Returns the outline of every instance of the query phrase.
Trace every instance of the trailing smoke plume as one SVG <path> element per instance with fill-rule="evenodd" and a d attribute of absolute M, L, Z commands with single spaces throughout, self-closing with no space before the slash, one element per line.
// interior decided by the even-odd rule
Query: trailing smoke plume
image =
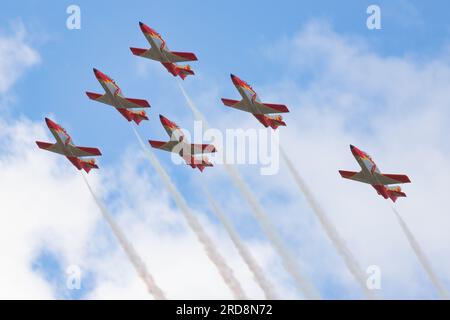
<path fill-rule="evenodd" d="M 239 235 L 231 223 L 226 217 L 220 207 L 212 197 L 208 191 L 204 188 L 204 192 L 213 210 L 213 212 L 220 221 L 225 228 L 232 241 L 236 247 L 240 255 L 252 273 L 254 278 L 256 282 L 260 287 L 263 291 L 265 296 L 267 300 L 273 300 L 277 298 L 274 288 L 265 275 L 263 270 L 258 264 L 246 246 L 241 240 Z"/>
<path fill-rule="evenodd" d="M 422 250 L 417 240 L 400 215 L 394 207 L 390 207 L 396 216 L 402 229 L 406 236 L 410 245 L 419 261 L 433 285 L 436 289 L 440 298 L 446 300 L 450 297 L 448 292 L 438 277 L 435 273 L 431 265 L 426 256 Z"/>
<path fill-rule="evenodd" d="M 143 281 L 147 287 L 148 292 L 153 295 L 154 298 L 158 300 L 165 300 L 166 298 L 164 293 L 157 285 L 151 274 L 148 271 L 145 264 L 135 250 L 132 244 L 128 240 L 125 235 L 120 228 L 116 223 L 106 208 L 97 197 L 94 192 L 89 183 L 86 177 L 82 174 L 83 179 L 97 205 L 101 212 L 103 217 L 106 221 L 110 227 L 114 235 L 138 274 Z"/>
<path fill-rule="evenodd" d="M 320 222 L 325 232 L 340 256 L 342 257 L 348 269 L 354 278 L 363 290 L 368 299 L 372 299 L 376 298 L 375 293 L 367 288 L 365 275 L 363 273 L 361 268 L 358 263 L 333 224 L 322 210 L 306 183 L 295 168 L 281 145 L 280 148 L 280 152 L 282 157 L 286 163 L 289 170 L 297 185 L 307 201 L 309 205 Z"/>
<path fill-rule="evenodd" d="M 263 231 L 281 258 L 282 264 L 286 271 L 291 275 L 294 280 L 294 283 L 297 289 L 304 294 L 305 298 L 310 299 L 320 299 L 320 293 L 304 274 L 300 271 L 300 267 L 295 259 L 286 248 L 262 208 L 260 204 L 240 175 L 236 169 L 225 161 L 225 153 L 223 153 L 223 165 L 231 179 L 242 195 L 247 201 L 252 209 L 254 216 L 259 223 Z M 179 87 L 196 119 L 203 122 L 203 124 L 206 128 L 210 127 L 204 116 L 196 107 L 185 91 L 180 82 L 178 82 Z"/>
<path fill-rule="evenodd" d="M 154 168 L 160 176 L 168 191 L 169 191 L 178 207 L 183 214 L 188 224 L 201 243 L 210 261 L 214 264 L 225 283 L 231 291 L 235 299 L 246 299 L 246 296 L 239 282 L 236 278 L 232 270 L 217 250 L 214 244 L 202 227 L 197 219 L 190 210 L 186 202 L 159 162 L 159 161 L 145 144 L 136 129 L 133 127 L 134 132 L 142 148 L 145 152 Z"/>

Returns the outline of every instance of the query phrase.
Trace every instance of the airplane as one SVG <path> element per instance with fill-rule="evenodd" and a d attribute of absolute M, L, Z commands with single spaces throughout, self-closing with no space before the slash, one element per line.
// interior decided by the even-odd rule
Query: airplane
<path fill-rule="evenodd" d="M 48 118 L 45 118 L 46 123 L 50 131 L 56 139 L 56 143 L 52 143 L 37 141 L 36 142 L 39 148 L 66 156 L 69 161 L 79 170 L 84 170 L 88 173 L 92 168 L 98 169 L 94 158 L 87 159 L 83 159 L 80 157 L 97 156 L 101 156 L 100 150 L 96 148 L 75 146 L 73 143 L 71 138 L 64 128 L 59 125 Z"/>
<path fill-rule="evenodd" d="M 138 125 L 142 120 L 149 120 L 144 110 L 131 110 L 129 109 L 142 108 L 149 108 L 150 106 L 146 100 L 123 97 L 121 90 L 114 80 L 97 69 L 93 68 L 94 73 L 97 79 L 105 91 L 103 95 L 98 93 L 86 92 L 87 96 L 91 99 L 99 102 L 113 106 L 119 112 L 130 122 L 133 121 Z"/>
<path fill-rule="evenodd" d="M 161 115 L 160 116 L 160 121 L 170 138 L 170 140 L 166 142 L 163 141 L 149 140 L 150 145 L 155 148 L 171 152 L 177 153 L 185 160 L 186 164 L 191 166 L 193 169 L 198 168 L 202 173 L 205 167 L 212 167 L 213 165 L 206 156 L 203 156 L 204 153 L 209 153 L 216 152 L 215 146 L 208 144 L 191 144 L 187 142 L 183 133 L 178 125 Z M 194 157 L 198 154 L 201 154 L 201 158 Z"/>
<path fill-rule="evenodd" d="M 241 101 L 223 98 L 221 99 L 224 105 L 235 108 L 239 110 L 251 113 L 255 116 L 258 121 L 266 127 L 270 127 L 275 130 L 280 126 L 286 126 L 286 124 L 283 120 L 281 115 L 272 116 L 267 114 L 276 113 L 285 113 L 289 112 L 287 106 L 278 104 L 262 103 L 257 94 L 250 85 L 236 76 L 231 74 L 232 81 L 242 97 Z"/>
<path fill-rule="evenodd" d="M 154 30 L 143 23 L 139 22 L 141 30 L 152 48 L 148 49 L 137 48 L 131 47 L 130 50 L 134 55 L 158 61 L 175 77 L 178 76 L 184 80 L 189 75 L 194 75 L 193 71 L 189 65 L 177 65 L 178 62 L 194 61 L 198 60 L 195 53 L 170 51 L 162 37 Z"/>
<path fill-rule="evenodd" d="M 411 182 L 408 176 L 400 174 L 387 174 L 381 173 L 377 166 L 369 155 L 351 144 L 350 147 L 351 151 L 362 170 L 358 172 L 339 170 L 340 175 L 344 178 L 353 180 L 369 184 L 376 190 L 379 195 L 386 199 L 390 198 L 394 203 L 398 197 L 406 197 L 406 194 L 401 190 L 400 186 L 387 186 L 393 184 L 409 183 Z"/>

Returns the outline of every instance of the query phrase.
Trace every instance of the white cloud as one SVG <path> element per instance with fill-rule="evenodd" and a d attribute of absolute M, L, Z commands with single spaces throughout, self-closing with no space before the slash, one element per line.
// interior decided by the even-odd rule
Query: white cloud
<path fill-rule="evenodd" d="M 272 49 L 273 62 L 280 65 L 280 79 L 274 76 L 275 82 L 254 86 L 267 102 L 287 103 L 292 112 L 286 116 L 287 128 L 281 128 L 281 141 L 288 147 L 297 166 L 362 265 L 378 264 L 382 269 L 383 296 L 389 298 L 434 297 L 434 292 L 412 253 L 386 201 L 368 187 L 339 177 L 337 169 L 358 169 L 347 146 L 352 143 L 369 152 L 384 171 L 407 173 L 414 183 L 403 187 L 409 198 L 399 199 L 397 207 L 423 246 L 439 276 L 450 285 L 450 259 L 447 254 L 450 237 L 447 230 L 450 224 L 448 194 L 450 144 L 448 140 L 450 65 L 447 58 L 440 56 L 420 62 L 411 58 L 381 56 L 361 39 L 338 35 L 329 28 L 313 22 L 291 39 L 286 39 Z M 0 122 L 0 201 L 2 208 L 0 219 L 0 249 L 4 258 L 0 267 L 0 298 L 50 298 L 56 295 L 54 288 L 31 268 L 34 258 L 44 248 L 56 253 L 62 266 L 78 264 L 95 278 L 87 298 L 150 298 L 145 288 L 111 235 L 75 169 L 64 159 L 37 149 L 34 139 L 49 140 L 43 125 L 22 119 L 14 122 Z M 88 176 L 98 192 L 108 199 L 108 206 L 144 260 L 157 282 L 170 298 L 229 298 L 230 294 L 179 213 L 171 204 L 169 197 L 133 146 L 114 167 L 102 166 Z M 278 176 L 264 177 L 250 174 L 258 170 L 247 170 L 246 177 L 291 248 L 327 297 L 360 297 L 360 292 L 330 245 L 284 168 Z M 244 234 L 246 241 L 283 298 L 297 297 L 272 250 L 264 240 L 250 237 L 247 225 L 255 222 L 249 218 L 245 206 L 224 183 L 216 166 L 213 173 L 204 175 L 212 190 L 218 189 L 226 195 L 219 197 L 226 211 Z M 201 221 L 235 271 L 249 296 L 259 299 L 262 295 L 222 229 L 202 212 L 198 211 Z M 211 123 L 225 121 L 235 127 L 260 124 L 223 109 L 228 120 L 219 111 Z M 308 82 L 298 80 L 302 74 L 309 74 Z M 13 82 L 2 85 L 8 91 Z M 278 61 L 277 56 L 283 56 L 288 60 Z"/>
<path fill-rule="evenodd" d="M 22 23 L 14 23 L 13 28 L 15 33 L 11 36 L 0 36 L 0 94 L 5 94 L 27 69 L 40 61 L 39 54 L 26 43 L 26 32 Z"/>

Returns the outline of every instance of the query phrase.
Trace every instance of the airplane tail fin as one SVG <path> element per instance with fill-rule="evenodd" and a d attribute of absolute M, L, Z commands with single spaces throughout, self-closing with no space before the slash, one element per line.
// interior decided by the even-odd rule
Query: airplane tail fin
<path fill-rule="evenodd" d="M 95 163 L 95 159 L 80 159 L 81 167 L 87 172 L 85 173 L 89 173 L 91 169 L 98 169 L 98 165 Z"/>
<path fill-rule="evenodd" d="M 280 126 L 286 126 L 286 124 L 283 120 L 282 116 L 281 115 L 269 116 L 262 114 L 256 114 L 254 115 L 266 128 L 269 127 L 270 127 L 275 130 Z"/>
<path fill-rule="evenodd" d="M 138 125 L 139 125 L 141 121 L 145 120 L 149 120 L 148 119 L 146 112 L 143 110 L 133 111 L 123 108 L 118 108 L 120 109 L 116 109 L 129 121 L 133 121 Z"/>
<path fill-rule="evenodd" d="M 138 125 L 139 125 L 141 121 L 146 120 L 148 120 L 148 117 L 145 111 L 143 110 L 138 110 L 140 111 L 135 111 L 131 112 L 132 116 L 132 120 Z"/>
<path fill-rule="evenodd" d="M 406 194 L 403 192 L 402 191 L 400 186 L 396 186 L 392 187 L 387 187 L 388 195 L 390 199 L 394 202 L 396 201 L 398 197 L 406 197 Z"/>
<path fill-rule="evenodd" d="M 212 167 L 213 165 L 206 156 L 202 156 L 201 158 L 197 158 L 192 156 L 191 157 L 190 161 L 188 158 L 187 163 L 187 164 L 191 166 L 192 169 L 198 168 L 202 173 L 206 166 L 207 167 Z"/>
<path fill-rule="evenodd" d="M 178 76 L 183 80 L 189 75 L 194 75 L 194 73 L 190 66 L 189 65 L 186 65 L 182 66 L 176 66 L 176 68 Z"/>

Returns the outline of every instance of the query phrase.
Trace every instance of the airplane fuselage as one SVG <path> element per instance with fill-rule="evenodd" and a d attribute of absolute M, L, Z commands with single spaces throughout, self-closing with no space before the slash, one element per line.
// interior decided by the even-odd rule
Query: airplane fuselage
<path fill-rule="evenodd" d="M 260 100 L 257 94 L 252 89 L 244 87 L 239 85 L 235 85 L 238 91 L 245 103 L 249 106 L 249 110 L 248 112 L 255 114 L 261 114 L 257 104 L 254 103 L 256 102 L 260 103 Z"/>
<path fill-rule="evenodd" d="M 387 188 L 383 184 L 379 182 L 375 174 L 373 173 L 381 173 L 378 167 L 375 163 L 371 158 L 371 157 L 366 154 L 362 155 L 354 154 L 356 160 L 360 166 L 364 174 L 369 181 L 372 186 L 377 192 L 380 195 L 387 199 L 389 198 L 389 193 Z"/>
<path fill-rule="evenodd" d="M 108 81 L 100 80 L 99 81 L 105 92 L 108 98 L 116 109 L 124 108 L 120 105 L 119 101 L 115 98 L 118 96 L 122 97 L 121 89 L 111 80 Z"/>
<path fill-rule="evenodd" d="M 53 129 L 51 127 L 50 131 L 54 137 L 56 141 L 56 143 L 61 152 L 62 152 L 67 156 L 71 156 L 71 152 L 67 146 L 74 146 L 74 145 L 71 138 L 65 131 Z"/>
<path fill-rule="evenodd" d="M 151 48 L 154 48 L 154 56 L 153 58 L 158 61 L 167 63 L 171 63 L 171 62 L 165 55 L 164 51 L 167 49 L 164 41 L 155 36 L 151 36 L 147 37 L 147 39 L 150 43 L 151 44 Z"/>

